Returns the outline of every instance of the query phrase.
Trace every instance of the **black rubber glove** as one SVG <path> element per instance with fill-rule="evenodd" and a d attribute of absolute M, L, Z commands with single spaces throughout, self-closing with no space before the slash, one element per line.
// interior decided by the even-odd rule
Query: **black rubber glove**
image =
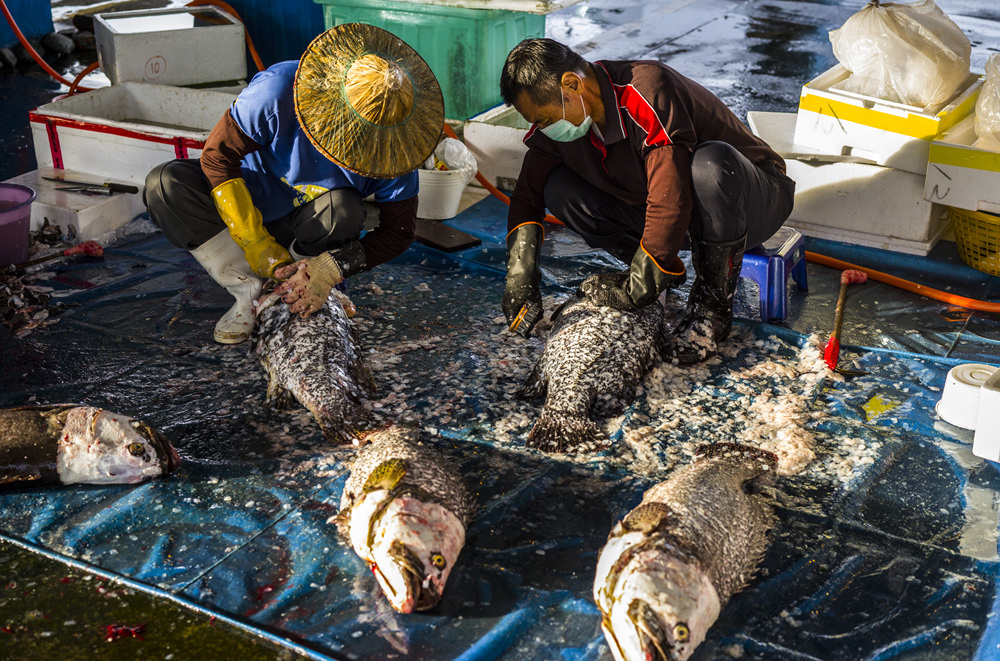
<path fill-rule="evenodd" d="M 537 223 L 527 223 L 517 227 L 509 233 L 507 238 L 508 254 L 506 284 L 502 302 L 502 309 L 509 326 L 517 320 L 524 306 L 529 303 L 537 313 L 523 316 L 514 330 L 525 337 L 529 335 L 532 328 L 541 317 L 542 303 L 540 289 L 541 273 L 538 265 L 541 243 L 543 236 L 542 226 Z"/>
<path fill-rule="evenodd" d="M 680 258 L 675 258 L 671 271 L 664 271 L 640 244 L 627 271 L 610 273 L 603 273 L 588 277 L 580 286 L 579 293 L 597 304 L 625 311 L 634 311 L 655 301 L 660 293 L 684 276 L 685 270 Z"/>
<path fill-rule="evenodd" d="M 625 311 L 634 311 L 639 308 L 630 297 L 626 289 L 629 281 L 629 270 L 618 272 L 611 272 L 592 275 L 585 279 L 578 289 L 578 295 L 586 298 L 595 304 Z"/>

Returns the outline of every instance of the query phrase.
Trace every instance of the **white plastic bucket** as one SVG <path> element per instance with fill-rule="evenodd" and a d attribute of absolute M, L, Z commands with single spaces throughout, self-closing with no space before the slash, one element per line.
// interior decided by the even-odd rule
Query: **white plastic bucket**
<path fill-rule="evenodd" d="M 471 178 L 469 169 L 451 170 L 446 171 L 418 169 L 419 187 L 417 216 L 424 219 L 443 220 L 453 218 L 457 213 L 463 190 Z"/>
<path fill-rule="evenodd" d="M 957 365 L 949 370 L 941 398 L 936 407 L 936 411 L 941 418 L 952 425 L 969 430 L 975 430 L 979 411 L 981 389 L 984 383 L 993 376 L 997 368 L 989 365 L 969 363 Z"/>

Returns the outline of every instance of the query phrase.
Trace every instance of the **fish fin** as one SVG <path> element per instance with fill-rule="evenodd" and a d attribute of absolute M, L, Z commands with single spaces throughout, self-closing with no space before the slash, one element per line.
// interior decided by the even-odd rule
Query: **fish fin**
<path fill-rule="evenodd" d="M 274 378 L 270 378 L 268 382 L 267 390 L 264 401 L 264 407 L 274 410 L 287 410 L 294 407 L 295 398 L 291 392 L 284 387 Z"/>
<path fill-rule="evenodd" d="M 765 463 L 772 470 L 777 466 L 778 460 L 776 455 L 769 451 L 753 446 L 735 443 L 717 443 L 698 446 L 696 450 L 695 459 L 723 457 L 735 454 L 741 455 L 748 459 L 756 459 Z"/>
<path fill-rule="evenodd" d="M 520 399 L 532 399 L 540 397 L 544 395 L 547 389 L 547 385 L 544 381 L 542 375 L 542 363 L 541 358 L 536 364 L 525 383 L 516 393 L 515 396 Z"/>
<path fill-rule="evenodd" d="M 350 539 L 350 532 L 349 528 L 350 524 L 351 505 L 342 509 L 336 514 L 327 519 L 327 523 L 333 523 L 336 527 L 340 535 L 346 539 Z"/>
<path fill-rule="evenodd" d="M 406 460 L 396 458 L 387 460 L 374 469 L 365 482 L 362 488 L 362 493 L 366 494 L 372 491 L 383 489 L 388 490 L 392 490 L 398 485 L 405 475 L 407 471 L 407 464 Z"/>
<path fill-rule="evenodd" d="M 665 522 L 669 520 L 677 520 L 672 508 L 663 503 L 655 502 L 649 502 L 634 509 L 622 520 L 622 526 L 629 532 L 651 533 L 657 529 Z"/>
<path fill-rule="evenodd" d="M 575 414 L 566 413 L 543 408 L 538 420 L 528 435 L 527 446 L 545 451 L 561 453 L 569 451 L 597 451 L 607 448 L 610 444 L 610 440 L 597 424 L 585 417 Z"/>

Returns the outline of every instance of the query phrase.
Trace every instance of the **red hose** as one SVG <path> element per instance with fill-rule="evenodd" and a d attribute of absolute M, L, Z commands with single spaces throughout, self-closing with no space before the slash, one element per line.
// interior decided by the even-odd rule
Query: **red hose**
<path fill-rule="evenodd" d="M 57 72 L 49 66 L 33 48 L 18 27 L 7 6 L 4 0 L 0 0 L 0 7 L 13 31 L 22 45 L 43 70 L 45 70 L 52 78 L 65 85 L 71 86 L 74 84 L 65 79 Z M 91 88 L 87 88 L 79 87 L 79 91 L 91 91 Z"/>
<path fill-rule="evenodd" d="M 95 61 L 79 73 L 73 81 L 69 88 L 67 96 L 72 96 L 79 90 L 88 91 L 78 87 L 79 84 L 86 75 L 97 69 L 100 65 L 99 61 Z"/>

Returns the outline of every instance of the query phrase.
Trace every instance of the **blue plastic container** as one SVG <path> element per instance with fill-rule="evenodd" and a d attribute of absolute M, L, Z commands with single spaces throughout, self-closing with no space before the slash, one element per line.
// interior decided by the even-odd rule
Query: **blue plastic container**
<path fill-rule="evenodd" d="M 5 0 L 6 5 L 22 33 L 28 38 L 37 38 L 54 31 L 51 5 L 48 0 Z M 0 46 L 10 47 L 18 43 L 17 37 L 11 29 L 5 17 L 0 12 Z"/>

